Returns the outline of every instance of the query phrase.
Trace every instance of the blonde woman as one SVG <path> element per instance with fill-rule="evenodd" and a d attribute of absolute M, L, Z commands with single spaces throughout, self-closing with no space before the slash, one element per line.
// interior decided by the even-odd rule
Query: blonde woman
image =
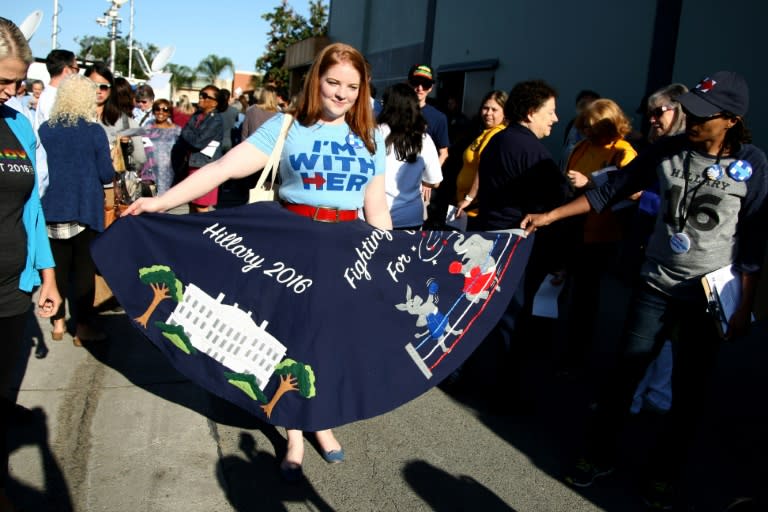
<path fill-rule="evenodd" d="M 48 156 L 49 176 L 49 187 L 42 201 L 48 229 L 48 235 L 57 267 L 56 280 L 60 290 L 75 301 L 76 325 L 74 344 L 80 346 L 81 342 L 105 339 L 105 334 L 92 325 L 95 315 L 93 306 L 95 266 L 91 258 L 89 247 L 91 242 L 104 228 L 104 196 L 103 185 L 112 182 L 113 170 L 107 137 L 103 128 L 97 123 L 96 108 L 96 84 L 82 75 L 72 74 L 60 84 L 49 120 L 40 126 L 39 135 Z M 66 331 L 65 310 L 63 303 L 53 317 L 53 340 L 62 340 Z M 73 288 L 66 293 L 70 284 Z"/>
<path fill-rule="evenodd" d="M 182 94 L 177 101 L 175 107 L 173 108 L 172 119 L 173 124 L 183 128 L 195 112 L 195 109 L 187 94 Z"/>

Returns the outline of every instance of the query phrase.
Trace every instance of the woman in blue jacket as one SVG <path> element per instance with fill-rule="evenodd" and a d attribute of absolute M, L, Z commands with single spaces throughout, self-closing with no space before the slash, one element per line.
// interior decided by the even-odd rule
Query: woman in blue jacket
<path fill-rule="evenodd" d="M 26 75 L 27 69 L 34 58 L 20 29 L 7 19 L 0 17 L 0 247 L 4 247 L 0 254 L 0 375 L 0 510 L 12 509 L 4 489 L 8 475 L 8 456 L 5 438 L 8 425 L 13 421 L 14 401 L 7 397 L 12 372 L 21 350 L 25 324 L 33 287 L 41 285 L 38 301 L 39 316 L 51 317 L 62 301 L 57 289 L 53 268 L 54 264 L 45 229 L 45 224 L 35 177 L 35 136 L 29 121 L 21 114 L 4 104 L 15 95 L 17 85 Z"/>
<path fill-rule="evenodd" d="M 68 295 L 74 297 L 76 329 L 74 342 L 78 347 L 82 341 L 96 341 L 104 338 L 105 334 L 94 327 L 95 310 L 93 306 L 95 289 L 94 283 L 95 269 L 89 250 L 90 243 L 104 228 L 104 185 L 112 181 L 113 169 L 107 136 L 96 120 L 96 84 L 84 76 L 72 75 L 60 84 L 50 119 L 39 127 L 39 135 L 48 155 L 49 175 L 49 187 L 42 201 L 47 223 L 48 235 L 58 270 L 57 275 L 58 287 L 64 291 L 73 275 L 74 291 Z M 66 332 L 65 309 L 63 304 L 53 317 L 53 340 L 61 340 Z"/>

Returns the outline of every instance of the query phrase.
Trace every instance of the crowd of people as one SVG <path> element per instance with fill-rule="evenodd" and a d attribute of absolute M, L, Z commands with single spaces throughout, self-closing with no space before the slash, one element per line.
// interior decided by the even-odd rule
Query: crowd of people
<path fill-rule="evenodd" d="M 577 114 L 566 130 L 563 153 L 558 162 L 542 142 L 557 122 L 555 87 L 540 79 L 516 83 L 510 91 L 488 90 L 475 117 L 466 117 L 453 97 L 448 117 L 428 101 L 436 81 L 430 65 L 413 65 L 404 82 L 386 88 L 376 117 L 370 99 L 370 68 L 357 50 L 337 42 L 322 51 L 309 71 L 302 93 L 289 105 L 280 105 L 276 89 L 266 85 L 253 105 L 212 84 L 202 87 L 195 107 L 185 94 L 173 105 L 145 84 L 135 87 L 98 62 L 82 71 L 73 52 L 54 49 L 46 59 L 50 82 L 28 81 L 29 95 L 21 87 L 32 57 L 24 37 L 10 21 L 0 18 L 0 164 L 21 169 L 18 173 L 0 172 L 2 246 L 17 248 L 0 256 L 0 331 L 5 332 L 0 380 L 4 393 L 20 346 L 32 289 L 39 284 L 38 314 L 51 319 L 51 339 L 62 340 L 72 330 L 74 345 L 105 340 L 93 307 L 96 269 L 89 252 L 90 242 L 105 229 L 104 195 L 126 201 L 116 172 L 135 171 L 146 197 L 127 199 L 126 215 L 165 211 L 187 203 L 191 214 L 244 205 L 277 140 L 286 112 L 293 116 L 280 171 L 280 200 L 288 210 L 319 220 L 358 220 L 382 230 L 452 229 L 444 223 L 448 204 L 468 217 L 468 231 L 525 230 L 534 247 L 522 283 L 488 342 L 498 344 L 507 363 L 505 377 L 516 388 L 510 400 L 518 398 L 525 346 L 533 341 L 531 318 L 534 297 L 545 278 L 564 281 L 569 293 L 563 369 L 576 372 L 588 365 L 604 279 L 621 271 L 634 274 L 624 336 L 617 345 L 620 356 L 599 390 L 587 438 L 564 476 L 571 485 L 585 487 L 614 470 L 618 437 L 640 382 L 666 342 L 673 347 L 674 372 L 669 378 L 674 407 L 642 409 L 644 413 L 662 415 L 665 421 L 648 468 L 646 502 L 660 509 L 671 505 L 697 419 L 701 398 L 721 341 L 699 283 L 701 276 L 731 263 L 739 276 L 743 294 L 724 336 L 731 339 L 747 332 L 766 241 L 768 181 L 766 155 L 752 144 L 744 119 L 750 100 L 746 82 L 739 74 L 720 70 L 690 89 L 674 83 L 650 94 L 644 103 L 649 129 L 646 137 L 634 138 L 630 118 L 616 102 L 586 89 L 577 96 Z M 308 151 L 314 129 L 343 145 L 352 140 L 370 154 L 375 170 L 357 190 L 334 194 L 308 193 L 285 154 Z M 303 432 L 288 428 L 286 454 L 279 467 L 286 480 L 298 480 L 304 455 Z M 315 433 L 324 458 L 330 463 L 342 462 L 346 454 L 330 429 Z M 4 398 L 0 435 L 4 436 L 15 405 Z M 3 456 L 0 506 L 6 506 L 7 453 Z M 67 327 L 64 297 L 69 297 L 74 329 Z M 22 160 L 7 160 L 12 154 L 25 155 Z"/>

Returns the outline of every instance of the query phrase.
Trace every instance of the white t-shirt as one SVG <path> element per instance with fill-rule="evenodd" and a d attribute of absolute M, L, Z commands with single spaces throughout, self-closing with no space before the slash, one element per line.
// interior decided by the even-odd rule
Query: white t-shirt
<path fill-rule="evenodd" d="M 421 152 L 413 163 L 398 160 L 393 147 L 387 148 L 385 182 L 386 197 L 394 227 L 409 227 L 422 225 L 424 218 L 424 206 L 421 194 L 421 183 L 437 184 L 441 182 L 443 178 L 437 150 L 431 137 L 425 134 L 423 140 Z M 384 141 L 390 132 L 388 124 L 381 124 L 378 128 Z"/>

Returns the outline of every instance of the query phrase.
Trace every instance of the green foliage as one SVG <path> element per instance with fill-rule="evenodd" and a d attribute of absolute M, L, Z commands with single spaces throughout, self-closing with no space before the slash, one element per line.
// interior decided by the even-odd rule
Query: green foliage
<path fill-rule="evenodd" d="M 254 376 L 250 374 L 246 374 L 229 372 L 224 372 L 225 377 L 229 383 L 237 387 L 247 394 L 252 399 L 265 403 L 269 402 L 267 398 L 260 388 Z"/>
<path fill-rule="evenodd" d="M 275 366 L 274 374 L 279 375 L 291 375 L 296 378 L 298 390 L 301 395 L 306 398 L 311 398 L 316 395 L 315 382 L 315 377 L 313 369 L 309 366 L 289 358 L 288 357 Z"/>
<path fill-rule="evenodd" d="M 161 331 L 163 336 L 167 338 L 170 341 L 178 348 L 189 355 L 194 354 L 197 352 L 188 337 L 184 331 L 182 326 L 169 324 L 159 321 L 155 322 L 155 324 Z"/>
<path fill-rule="evenodd" d="M 201 61 L 196 69 L 197 73 L 209 83 L 214 83 L 217 78 L 227 69 L 231 70 L 234 75 L 234 65 L 231 59 L 227 57 L 221 57 L 214 54 L 210 54 Z"/>
<path fill-rule="evenodd" d="M 310 0 L 309 4 L 310 10 L 309 20 L 298 14 L 289 6 L 287 0 L 283 0 L 273 11 L 262 14 L 262 18 L 269 23 L 271 28 L 268 35 L 268 40 L 264 54 L 256 62 L 256 69 L 264 72 L 263 83 L 273 83 L 279 88 L 288 87 L 288 70 L 283 69 L 287 48 L 294 43 L 308 38 L 327 34 L 328 6 L 321 0 Z"/>
<path fill-rule="evenodd" d="M 79 47 L 77 53 L 78 57 L 83 58 L 89 56 L 98 61 L 108 62 L 110 55 L 110 37 L 88 36 L 74 38 Z M 128 65 L 129 55 L 127 37 L 116 38 L 115 69 L 118 74 L 124 76 L 128 76 Z M 146 44 L 133 40 L 134 47 L 142 50 L 148 62 L 151 62 L 158 52 L 159 48 L 152 44 Z M 139 58 L 134 50 L 132 69 L 133 74 L 136 78 L 144 79 L 148 78 L 142 70 L 137 60 Z"/>
<path fill-rule="evenodd" d="M 192 87 L 196 77 L 196 72 L 187 66 L 170 63 L 166 65 L 166 70 L 172 74 L 171 82 L 174 88 L 176 89 Z"/>
<path fill-rule="evenodd" d="M 174 272 L 168 266 L 160 265 L 154 265 L 150 267 L 144 267 L 139 269 L 139 277 L 143 284 L 165 284 L 168 289 L 170 297 L 179 303 L 183 297 L 183 285 L 176 277 Z"/>

